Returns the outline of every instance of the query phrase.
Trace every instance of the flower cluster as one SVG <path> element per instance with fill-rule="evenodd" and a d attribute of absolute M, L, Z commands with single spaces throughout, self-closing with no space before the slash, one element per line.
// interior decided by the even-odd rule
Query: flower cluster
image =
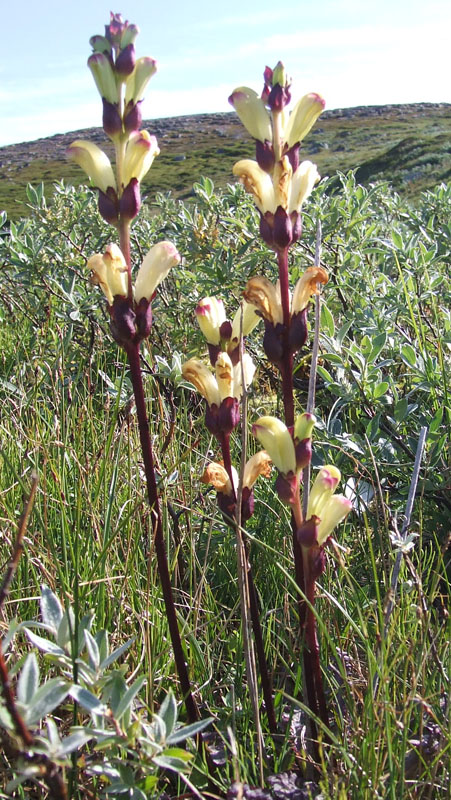
<path fill-rule="evenodd" d="M 235 516 L 238 481 L 236 471 L 230 462 L 229 439 L 232 430 L 238 425 L 240 418 L 240 399 L 252 382 L 255 371 L 255 366 L 249 354 L 240 349 L 241 336 L 246 337 L 259 323 L 261 318 L 252 304 L 244 301 L 232 320 L 227 319 L 223 301 L 216 297 L 206 297 L 199 302 L 195 310 L 197 321 L 206 340 L 210 359 L 210 367 L 195 357 L 190 359 L 181 367 L 184 378 L 193 384 L 206 401 L 205 424 L 210 433 L 216 437 L 227 454 L 228 464 L 212 462 L 204 473 L 203 480 L 216 488 L 218 504 L 227 521 L 233 520 Z M 254 511 L 253 485 L 260 474 L 269 475 L 271 459 L 266 452 L 262 451 L 253 456 L 247 463 L 245 468 L 242 494 L 241 515 L 243 521 L 248 520 Z"/>
<path fill-rule="evenodd" d="M 153 246 L 146 255 L 138 271 L 131 298 L 129 292 L 129 275 L 127 265 L 122 252 L 116 244 L 109 244 L 104 253 L 98 253 L 89 258 L 87 266 L 91 271 L 91 279 L 93 283 L 99 285 L 107 300 L 111 321 L 112 335 L 119 344 L 125 346 L 129 343 L 138 343 L 149 335 L 152 322 L 151 302 L 157 287 L 166 276 L 171 268 L 180 262 L 180 256 L 172 242 L 162 241 Z"/>
<path fill-rule="evenodd" d="M 234 90 L 229 99 L 247 130 L 256 141 L 256 161 L 244 158 L 234 166 L 233 172 L 253 196 L 260 214 L 260 232 L 266 243 L 275 250 L 282 250 L 298 240 L 301 234 L 301 208 L 319 178 L 316 166 L 309 161 L 299 162 L 300 144 L 324 109 L 325 101 L 316 93 L 307 94 L 296 103 L 290 115 L 285 110 L 291 99 L 290 84 L 283 66 L 280 61 L 273 71 L 267 67 L 264 73 L 264 88 L 261 96 L 248 87 L 240 87 Z"/>
<path fill-rule="evenodd" d="M 302 470 L 310 463 L 312 452 L 312 433 L 316 421 L 314 415 L 309 413 L 304 413 L 297 416 L 294 427 L 293 432 L 280 420 L 271 416 L 261 416 L 252 427 L 252 433 L 264 447 L 270 456 L 279 473 L 275 487 L 280 498 L 285 502 L 292 505 L 296 502 L 302 477 Z"/>
<path fill-rule="evenodd" d="M 324 552 L 324 546 L 335 528 L 347 515 L 352 509 L 352 503 L 343 495 L 334 495 L 335 491 L 341 478 L 340 470 L 331 464 L 321 467 L 310 491 L 306 520 L 298 530 L 297 535 L 298 540 L 303 549 L 309 550 L 310 560 L 313 571 L 313 577 L 320 575 L 324 568 L 325 557 Z"/>
<path fill-rule="evenodd" d="M 68 149 L 68 154 L 86 173 L 99 192 L 99 210 L 105 221 L 116 225 L 120 219 L 130 221 L 137 215 L 141 204 L 140 183 L 150 168 L 155 156 L 159 154 L 156 138 L 147 132 L 139 130 L 142 120 L 141 107 L 144 91 L 148 82 L 156 70 L 156 61 L 147 57 L 136 59 L 134 41 L 139 32 L 137 26 L 122 21 L 121 15 L 112 13 L 110 24 L 105 27 L 105 36 L 93 36 L 90 41 L 93 51 L 87 62 L 101 97 L 103 106 L 103 129 L 115 145 L 117 177 L 115 177 L 109 158 L 98 146 L 88 141 L 75 140 Z"/>
<path fill-rule="evenodd" d="M 205 483 L 212 485 L 217 491 L 217 501 L 226 521 L 232 523 L 235 517 L 236 497 L 238 486 L 238 475 L 236 470 L 232 465 L 232 480 L 222 463 L 212 462 L 207 467 L 201 479 Z M 254 514 L 254 501 L 253 486 L 259 476 L 269 477 L 272 469 L 271 459 L 268 453 L 263 450 L 256 453 L 246 462 L 243 475 L 242 497 L 241 504 L 241 522 L 245 522 Z"/>
<path fill-rule="evenodd" d="M 255 276 L 248 280 L 244 294 L 245 299 L 255 307 L 264 320 L 265 330 L 263 345 L 268 360 L 275 364 L 280 365 L 288 355 L 294 354 L 305 344 L 307 337 L 307 313 L 310 297 L 318 293 L 318 284 L 327 284 L 328 278 L 326 270 L 319 266 L 307 268 L 296 285 L 290 303 L 290 316 L 287 329 L 285 325 L 279 281 L 274 285 L 265 277 Z"/>

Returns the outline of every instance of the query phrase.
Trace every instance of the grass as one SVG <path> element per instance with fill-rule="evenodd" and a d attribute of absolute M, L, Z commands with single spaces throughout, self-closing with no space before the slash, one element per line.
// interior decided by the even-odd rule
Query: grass
<path fill-rule="evenodd" d="M 302 155 L 315 161 L 322 176 L 330 176 L 359 167 L 358 181 L 366 185 L 377 180 L 388 180 L 398 192 L 417 202 L 422 192 L 449 178 L 450 162 L 449 149 L 451 106 L 444 104 L 422 104 L 418 105 L 385 106 L 339 110 L 325 113 L 307 139 Z M 253 157 L 253 145 L 235 114 L 231 113 L 193 116 L 164 120 L 149 120 L 145 125 L 152 133 L 156 133 L 161 151 L 143 187 L 153 197 L 156 191 L 170 191 L 183 200 L 192 196 L 192 185 L 203 175 L 210 175 L 217 187 L 224 188 L 230 180 L 234 163 L 242 158 Z M 109 150 L 109 145 L 100 129 L 86 129 L 0 149 L 0 209 L 5 209 L 12 220 L 28 213 L 26 206 L 26 184 L 45 182 L 48 199 L 52 193 L 52 183 L 61 179 L 77 185 L 85 179 L 78 167 L 68 161 L 65 152 L 71 142 L 79 138 L 92 140 Z"/>
<path fill-rule="evenodd" d="M 324 798 L 445 798 L 449 781 L 449 723 L 446 698 L 450 640 L 446 601 L 449 591 L 445 554 L 449 525 L 449 379 L 451 335 L 448 225 L 451 190 L 437 187 L 412 208 L 383 185 L 366 191 L 350 175 L 341 177 L 340 190 L 331 196 L 326 185 L 315 192 L 304 218 L 304 236 L 291 261 L 292 278 L 311 261 L 318 215 L 323 225 L 323 262 L 330 272 L 322 330 L 314 466 L 331 461 L 339 466 L 357 509 L 338 535 L 340 548 L 329 550 L 327 569 L 319 582 L 317 608 L 323 670 L 332 717 L 331 744 L 323 748 L 323 765 L 315 780 Z M 0 510 L 4 534 L 3 563 L 7 560 L 32 470 L 39 474 L 39 489 L 20 564 L 2 621 L 36 619 L 42 582 L 80 617 L 93 610 L 93 631 L 105 628 L 115 647 L 136 636 L 120 666 L 130 684 L 139 673 L 147 677 L 140 701 L 155 712 L 171 687 L 180 701 L 156 567 L 131 387 L 123 356 L 111 339 L 101 301 L 84 276 L 85 259 L 109 240 L 90 192 L 59 186 L 48 209 L 38 191 L 31 216 L 1 239 L 4 318 L 0 333 L 2 373 L 0 392 L 2 406 Z M 163 195 L 133 230 L 135 263 L 153 240 L 170 236 L 186 259 L 157 295 L 153 336 L 144 354 L 145 386 L 163 504 L 167 547 L 188 664 L 205 717 L 213 715 L 212 742 L 225 753 L 214 777 L 214 794 L 223 796 L 236 776 L 254 786 L 259 780 L 255 738 L 246 681 L 239 617 L 234 539 L 217 512 L 215 496 L 199 481 L 207 459 L 215 454 L 215 443 L 204 435 L 202 403 L 182 382 L 179 362 L 205 348 L 192 320 L 196 300 L 220 289 L 232 314 L 248 273 L 273 272 L 272 257 L 255 239 L 256 214 L 239 186 L 216 195 L 208 181 L 202 181 L 189 207 Z M 276 496 L 269 480 L 257 489 L 256 513 L 248 527 L 268 660 L 274 676 L 280 733 L 275 746 L 265 729 L 265 744 L 270 760 L 265 776 L 303 767 L 302 728 L 309 716 L 301 699 L 302 680 L 288 514 Z M 403 563 L 394 610 L 384 637 L 384 612 L 396 550 L 391 535 L 404 514 L 419 430 L 425 424 L 429 430 L 411 528 L 417 536 Z M 275 375 L 262 358 L 261 335 L 256 330 L 249 347 L 261 363 L 260 378 L 250 398 L 249 419 L 278 409 Z M 176 797 L 187 789 L 163 772 L 158 788 Z M 66 729 L 72 721 L 73 708 L 67 702 L 55 717 Z M 206 780 L 198 761 L 189 778 L 204 793 Z M 51 677 L 59 670 L 50 657 L 40 655 L 41 671 Z M 30 646 L 21 633 L 14 656 L 20 663 Z M 9 763 L 2 757 L 3 797 L 8 797 Z M 298 372 L 298 404 L 305 404 L 303 367 Z M 72 797 L 82 797 L 84 788 L 75 780 Z M 86 724 L 86 714 L 75 708 L 76 722 Z M 234 438 L 235 461 L 240 439 Z"/>

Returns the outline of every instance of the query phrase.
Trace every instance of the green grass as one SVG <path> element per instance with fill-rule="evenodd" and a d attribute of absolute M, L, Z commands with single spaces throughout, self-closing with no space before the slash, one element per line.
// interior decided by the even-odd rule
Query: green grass
<path fill-rule="evenodd" d="M 292 280 L 311 262 L 318 216 L 323 225 L 323 260 L 332 277 L 323 294 L 327 306 L 322 329 L 314 465 L 333 461 L 359 496 L 355 512 L 336 535 L 342 550 L 329 550 L 327 569 L 319 581 L 317 611 L 323 671 L 332 718 L 331 744 L 324 747 L 320 783 L 323 798 L 446 798 L 449 784 L 449 725 L 446 704 L 449 639 L 446 605 L 449 588 L 444 557 L 449 527 L 449 384 L 451 343 L 449 249 L 450 188 L 439 188 L 423 196 L 414 210 L 382 184 L 367 192 L 348 175 L 332 195 L 327 184 L 315 191 L 304 217 L 304 236 L 291 259 Z M 36 618 L 42 582 L 79 615 L 94 611 L 93 631 L 106 628 L 115 647 L 136 636 L 123 662 L 126 676 L 146 675 L 142 700 L 154 712 L 170 687 L 180 700 L 156 566 L 131 387 L 124 358 L 109 336 L 107 318 L 97 291 L 86 280 L 85 259 L 105 245 L 111 235 L 97 215 L 92 193 L 59 187 L 48 208 L 37 195 L 31 215 L 0 239 L 3 323 L 0 329 L 1 471 L 0 502 L 3 536 L 2 561 L 7 561 L 32 470 L 39 474 L 39 489 L 20 564 L 2 622 Z M 213 293 L 222 294 L 232 314 L 248 274 L 275 275 L 274 258 L 256 239 L 256 214 L 240 187 L 217 194 L 203 181 L 189 206 L 163 196 L 133 228 L 134 263 L 155 239 L 170 237 L 184 255 L 184 263 L 163 285 L 154 304 L 156 322 L 145 356 L 145 387 L 161 492 L 168 554 L 188 665 L 204 716 L 214 716 L 215 745 L 223 740 L 227 757 L 214 776 L 216 795 L 224 794 L 236 775 L 253 785 L 258 783 L 256 744 L 245 674 L 239 615 L 234 538 L 217 512 L 215 497 L 200 481 L 206 458 L 216 454 L 216 444 L 205 435 L 202 402 L 182 384 L 178 360 L 206 350 L 192 316 L 198 298 Z M 299 729 L 308 715 L 301 701 L 302 679 L 288 513 L 277 498 L 269 480 L 257 488 L 256 512 L 248 527 L 268 660 L 273 673 L 281 732 L 275 747 L 265 728 L 265 744 L 271 759 L 266 775 L 302 765 Z M 403 515 L 421 426 L 430 427 L 410 529 L 418 535 L 401 572 L 399 590 L 386 638 L 383 634 L 384 610 L 395 553 L 390 534 Z M 259 379 L 249 400 L 249 418 L 277 411 L 277 378 L 262 356 L 261 331 L 254 331 L 249 348 L 260 363 Z M 304 407 L 308 347 L 298 368 L 298 406 Z M 172 797 L 187 790 L 163 775 L 160 784 Z M 205 774 L 195 766 L 189 779 L 205 791 Z M 41 672 L 51 677 L 58 668 L 40 655 Z M 17 641 L 16 659 L 31 648 L 22 634 Z M 1 778 L 4 798 L 10 767 L 3 757 Z M 56 717 L 67 728 L 71 721 L 67 704 Z M 239 456 L 239 436 L 232 442 L 236 463 Z"/>
<path fill-rule="evenodd" d="M 424 104 L 420 105 L 388 106 L 350 109 L 325 113 L 308 137 L 303 148 L 303 157 L 314 159 L 322 176 L 330 176 L 359 167 L 358 180 L 366 185 L 377 180 L 387 180 L 402 194 L 416 201 L 422 192 L 449 178 L 450 163 L 449 146 L 451 122 L 451 105 Z M 254 157 L 254 147 L 235 114 L 213 114 L 177 118 L 173 120 L 151 120 L 144 124 L 152 133 L 156 131 L 161 152 L 144 184 L 144 190 L 150 193 L 172 191 L 176 197 L 185 199 L 192 196 L 192 185 L 203 175 L 209 175 L 218 187 L 224 188 L 231 179 L 233 165 L 241 158 Z M 27 214 L 25 189 L 28 182 L 35 184 L 44 181 L 48 198 L 52 192 L 52 183 L 63 179 L 78 186 L 85 176 L 77 166 L 67 161 L 65 150 L 75 138 L 91 139 L 103 145 L 105 137 L 98 129 L 88 129 L 33 142 L 0 148 L 0 209 L 5 209 L 13 220 Z M 110 143 L 105 141 L 107 153 Z"/>

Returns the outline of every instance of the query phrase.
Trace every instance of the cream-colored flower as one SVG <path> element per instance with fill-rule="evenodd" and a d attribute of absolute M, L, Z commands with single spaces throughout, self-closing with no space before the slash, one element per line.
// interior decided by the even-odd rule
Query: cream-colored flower
<path fill-rule="evenodd" d="M 233 174 L 237 176 L 248 192 L 253 195 L 257 207 L 263 215 L 268 212 L 274 214 L 279 206 L 289 214 L 295 212 L 299 213 L 303 204 L 310 194 L 315 184 L 320 178 L 316 165 L 309 161 L 305 161 L 300 164 L 293 175 L 288 156 L 284 156 L 280 161 L 276 162 L 273 172 L 272 177 L 254 161 L 250 159 L 245 159 L 236 163 L 233 168 Z"/>
<path fill-rule="evenodd" d="M 180 256 L 174 245 L 170 242 L 164 241 L 156 244 L 149 250 L 142 263 L 137 275 L 135 286 L 135 299 L 138 303 L 144 297 L 150 302 L 155 289 L 168 274 L 171 268 L 180 262 Z"/>
<path fill-rule="evenodd" d="M 352 509 L 352 502 L 342 495 L 334 495 L 326 502 L 322 509 L 322 515 L 317 528 L 317 544 L 320 545 L 324 544 L 331 534 L 336 526 L 349 514 Z"/>
<path fill-rule="evenodd" d="M 277 418 L 270 416 L 263 416 L 258 419 L 256 423 L 252 426 L 252 432 L 264 447 L 277 469 L 284 475 L 296 472 L 296 460 L 294 443 L 290 433 L 285 424 Z"/>
<path fill-rule="evenodd" d="M 326 465 L 321 467 L 311 489 L 309 499 L 306 518 L 310 519 L 313 515 L 321 519 L 324 507 L 335 491 L 341 478 L 341 474 L 339 469 L 333 465 Z"/>
<path fill-rule="evenodd" d="M 126 81 L 125 92 L 125 105 L 131 102 L 135 104 L 141 100 L 148 82 L 157 69 L 156 61 L 148 56 L 137 59 L 133 72 L 128 77 Z"/>
<path fill-rule="evenodd" d="M 195 310 L 197 321 L 202 332 L 207 342 L 213 345 L 219 345 L 220 341 L 220 327 L 226 320 L 226 315 L 223 303 L 221 299 L 214 297 L 206 297 L 199 302 Z"/>
<path fill-rule="evenodd" d="M 122 181 L 125 188 L 128 185 L 131 179 L 136 178 L 139 183 L 149 170 L 155 158 L 160 152 L 158 146 L 156 137 L 144 130 L 133 133 L 129 138 L 126 148 L 123 169 Z"/>
<path fill-rule="evenodd" d="M 182 369 L 182 373 L 185 379 L 194 385 L 201 395 L 206 399 L 209 406 L 215 405 L 219 407 L 221 399 L 217 381 L 207 366 L 203 364 L 200 360 L 193 358 L 183 364 Z"/>
<path fill-rule="evenodd" d="M 242 309 L 240 307 L 233 318 L 231 340 L 238 340 L 240 336 L 241 324 L 242 322 L 242 333 L 243 337 L 247 336 L 258 325 L 262 318 L 256 313 L 256 307 L 251 303 L 244 300 L 242 304 Z"/>
<path fill-rule="evenodd" d="M 109 304 L 112 305 L 115 296 L 120 296 L 125 297 L 128 293 L 128 275 L 127 266 L 122 252 L 118 246 L 114 243 L 107 246 L 104 254 L 97 253 L 88 259 L 87 266 L 92 272 L 91 280 L 95 284 L 100 286 Z"/>
<path fill-rule="evenodd" d="M 67 150 L 67 155 L 82 168 L 95 186 L 105 193 L 110 188 L 116 189 L 116 182 L 110 160 L 104 152 L 96 145 L 88 141 L 76 140 L 71 144 Z"/>
<path fill-rule="evenodd" d="M 328 275 L 326 270 L 318 266 L 313 266 L 307 268 L 296 284 L 293 294 L 291 306 L 291 313 L 294 314 L 306 308 L 311 297 L 319 293 L 318 284 L 326 284 L 328 281 Z"/>

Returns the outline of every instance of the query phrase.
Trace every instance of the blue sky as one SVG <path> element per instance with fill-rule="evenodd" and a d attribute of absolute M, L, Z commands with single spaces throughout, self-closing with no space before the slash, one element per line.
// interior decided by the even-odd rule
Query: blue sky
<path fill-rule="evenodd" d="M 282 60 L 293 79 L 293 99 L 311 90 L 324 95 L 328 108 L 403 102 L 451 102 L 449 36 L 451 25 L 451 5 L 448 0 L 313 0 L 280 3 L 270 0 L 228 0 L 227 4 L 204 0 L 153 2 L 149 0 L 125 0 L 112 9 L 138 25 L 141 31 L 136 43 L 137 55 L 150 55 L 158 61 L 158 71 L 149 85 L 143 108 L 144 119 L 195 113 L 231 110 L 226 98 L 237 85 L 248 85 L 260 91 L 264 66 Z M 110 5 L 98 0 L 77 0 L 75 4 L 52 0 L 10 0 L 2 12 L 2 61 L 0 65 L 0 145 L 19 142 L 101 124 L 100 102 L 85 60 L 91 52 L 88 41 L 94 33 L 101 33 L 109 17 Z"/>

